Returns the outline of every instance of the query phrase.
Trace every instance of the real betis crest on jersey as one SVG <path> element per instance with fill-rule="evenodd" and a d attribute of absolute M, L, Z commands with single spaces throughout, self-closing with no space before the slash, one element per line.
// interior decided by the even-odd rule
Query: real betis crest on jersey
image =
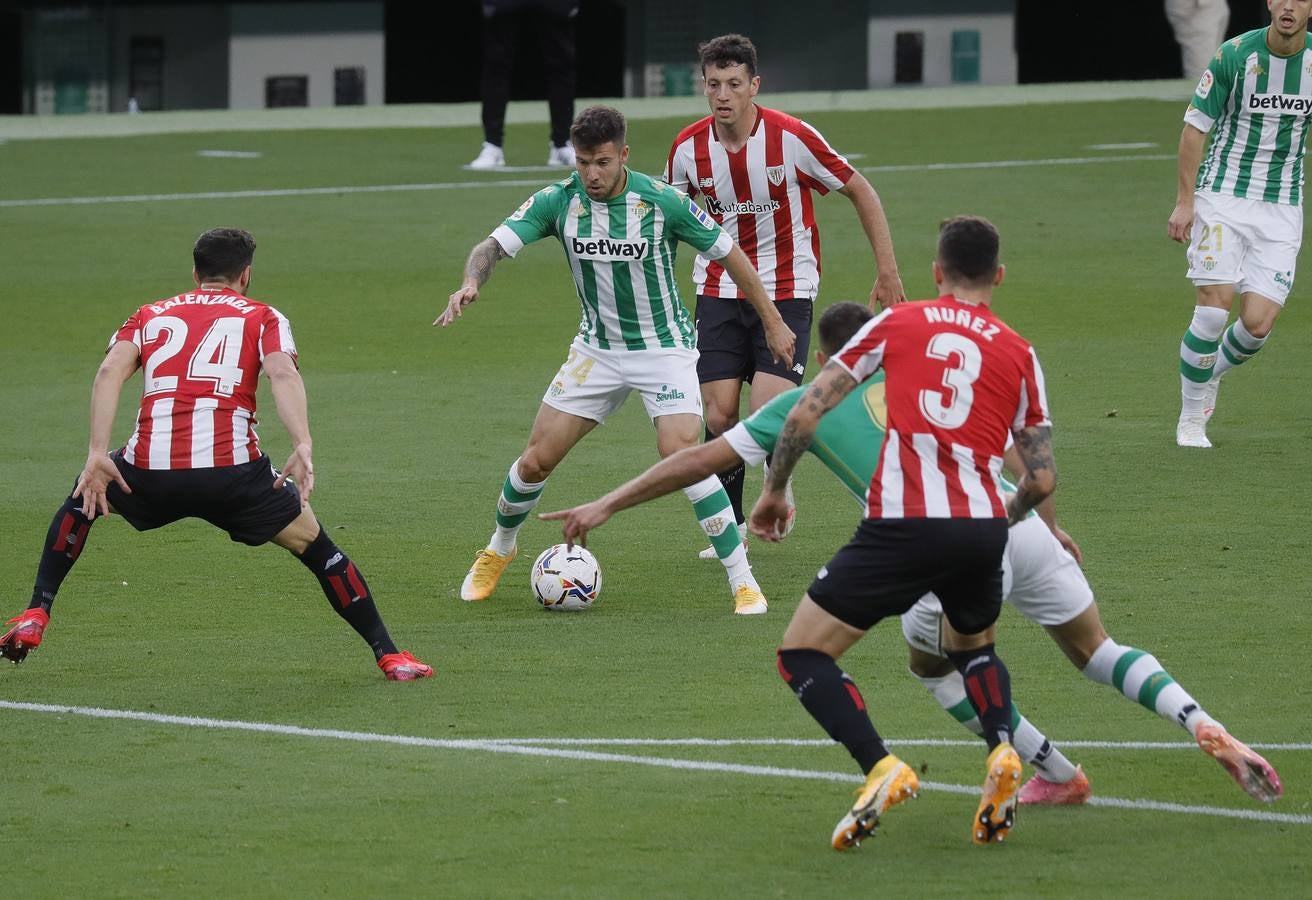
<path fill-rule="evenodd" d="M 1301 205 L 1306 134 L 1312 111 L 1312 55 L 1306 48 L 1285 58 L 1269 51 L 1265 28 L 1243 34 L 1223 44 L 1202 76 L 1192 98 L 1186 121 L 1205 131 L 1212 129 L 1211 145 L 1198 174 L 1197 189 L 1292 205 Z"/>

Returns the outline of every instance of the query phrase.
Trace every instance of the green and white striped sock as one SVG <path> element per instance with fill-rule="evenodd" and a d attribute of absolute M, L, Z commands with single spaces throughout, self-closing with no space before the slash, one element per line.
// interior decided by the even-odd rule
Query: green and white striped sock
<path fill-rule="evenodd" d="M 731 588 L 736 590 L 741 584 L 747 584 L 756 589 L 760 589 L 752 574 L 737 526 L 731 502 L 718 477 L 709 476 L 703 480 L 683 489 L 684 493 L 693 504 L 694 512 L 704 532 L 715 549 L 717 556 L 726 569 Z"/>
<path fill-rule="evenodd" d="M 1109 637 L 1094 652 L 1083 672 L 1091 680 L 1114 687 L 1128 698 L 1165 719 L 1181 726 L 1193 735 L 1201 724 L 1215 722 L 1188 693 L 1181 688 L 1152 655 L 1138 649 L 1119 645 Z"/>
<path fill-rule="evenodd" d="M 1077 768 L 1028 720 L 1012 705 L 1013 744 L 1020 756 L 1036 768 L 1046 780 L 1055 783 L 1066 783 L 1077 775 Z M 950 715 L 977 736 L 983 736 L 983 729 L 972 705 L 967 697 L 962 676 L 956 671 L 942 677 L 916 676 Z"/>
<path fill-rule="evenodd" d="M 1214 307 L 1196 306 L 1190 325 L 1183 337 L 1180 346 L 1180 363 L 1182 406 L 1181 417 L 1201 416 L 1206 384 L 1212 379 L 1217 362 L 1221 336 L 1228 314 L 1226 310 Z"/>
<path fill-rule="evenodd" d="M 498 554 L 506 555 L 514 549 L 519 531 L 531 511 L 539 501 L 546 482 L 530 483 L 523 480 L 518 473 L 519 458 L 511 467 L 503 485 L 497 504 L 496 517 L 496 530 L 487 546 Z"/>
<path fill-rule="evenodd" d="M 1241 320 L 1236 320 L 1226 331 L 1220 343 L 1220 352 L 1215 364 L 1214 377 L 1219 377 L 1227 371 L 1246 362 L 1259 352 L 1269 336 L 1255 337 L 1246 328 Z"/>

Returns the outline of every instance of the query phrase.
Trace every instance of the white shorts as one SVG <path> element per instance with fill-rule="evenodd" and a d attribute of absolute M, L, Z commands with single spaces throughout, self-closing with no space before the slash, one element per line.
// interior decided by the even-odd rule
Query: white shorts
<path fill-rule="evenodd" d="M 1241 293 L 1256 293 L 1283 306 L 1292 288 L 1301 241 L 1303 216 L 1301 207 L 1204 191 L 1195 193 L 1195 213 L 1191 242 L 1187 251 L 1188 277 L 1195 285 L 1234 284 Z"/>
<path fill-rule="evenodd" d="M 1003 599 L 1024 616 L 1039 625 L 1050 626 L 1065 624 L 1086 610 L 1094 599 L 1091 589 L 1076 561 L 1059 543 L 1041 519 L 1034 515 L 1010 529 L 1003 559 Z M 909 645 L 933 655 L 944 656 L 941 643 L 942 611 L 938 598 L 931 593 L 922 598 L 901 619 L 904 636 Z"/>
<path fill-rule="evenodd" d="M 543 395 L 543 403 L 565 412 L 602 423 L 623 404 L 631 390 L 640 392 L 649 418 L 685 413 L 702 417 L 702 404 L 696 366 L 699 354 L 695 349 L 665 348 L 646 350 L 603 350 L 587 345 L 577 336 L 572 343 L 566 360 Z"/>

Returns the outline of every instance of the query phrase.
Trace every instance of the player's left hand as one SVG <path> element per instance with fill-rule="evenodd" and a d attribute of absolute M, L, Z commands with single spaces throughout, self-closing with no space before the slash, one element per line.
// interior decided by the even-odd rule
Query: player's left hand
<path fill-rule="evenodd" d="M 869 306 L 870 310 L 885 309 L 891 306 L 906 301 L 905 291 L 899 274 L 895 272 L 890 273 L 880 272 L 872 289 Z"/>
<path fill-rule="evenodd" d="M 768 542 L 778 542 L 782 540 L 788 517 L 788 504 L 783 492 L 763 489 L 749 517 L 748 526 L 751 533 Z"/>
<path fill-rule="evenodd" d="M 540 514 L 539 519 L 546 521 L 563 521 L 563 535 L 567 544 L 571 547 L 576 544 L 586 547 L 586 539 L 589 531 L 601 526 L 610 518 L 610 514 L 602 502 L 598 500 L 566 510 Z"/>
<path fill-rule="evenodd" d="M 273 485 L 274 489 L 282 489 L 290 477 L 299 490 L 302 510 L 307 506 L 314 487 L 314 474 L 311 449 L 310 445 L 302 443 L 297 445 Z"/>
<path fill-rule="evenodd" d="M 1059 527 L 1054 526 L 1052 529 L 1054 535 L 1063 548 L 1072 555 L 1078 564 L 1082 564 L 1082 553 L 1078 544 L 1073 540 L 1069 534 Z"/>
<path fill-rule="evenodd" d="M 89 453 L 85 466 L 80 475 L 71 496 L 82 500 L 82 514 L 91 521 L 98 515 L 110 515 L 110 510 L 107 498 L 107 489 L 110 482 L 115 482 L 127 494 L 133 493 L 108 453 Z"/>

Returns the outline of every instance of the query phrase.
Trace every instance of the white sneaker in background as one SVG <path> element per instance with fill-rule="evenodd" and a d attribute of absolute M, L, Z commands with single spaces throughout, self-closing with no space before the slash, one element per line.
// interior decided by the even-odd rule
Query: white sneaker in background
<path fill-rule="evenodd" d="M 478 156 L 468 164 L 466 168 L 477 170 L 487 170 L 506 166 L 503 148 L 485 141 Z"/>
<path fill-rule="evenodd" d="M 576 164 L 576 158 L 574 148 L 568 143 L 561 147 L 551 146 L 549 152 L 549 156 L 547 162 L 547 166 L 555 166 L 573 168 Z"/>

